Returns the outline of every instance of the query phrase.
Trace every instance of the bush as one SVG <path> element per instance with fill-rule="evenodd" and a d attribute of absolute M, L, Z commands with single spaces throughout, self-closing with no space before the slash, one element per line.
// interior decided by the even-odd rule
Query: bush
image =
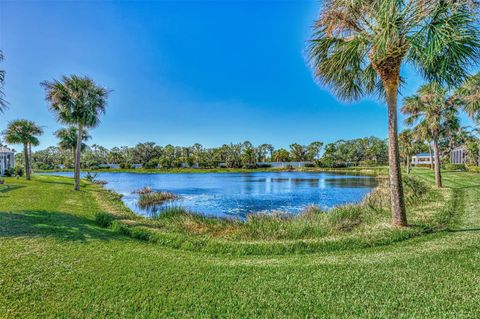
<path fill-rule="evenodd" d="M 317 166 L 313 163 L 305 163 L 304 166 L 306 168 L 313 168 Z"/>
<path fill-rule="evenodd" d="M 142 165 L 143 168 L 148 169 L 153 169 L 158 168 L 158 162 L 154 160 L 147 162 Z"/>
<path fill-rule="evenodd" d="M 9 177 L 13 176 L 14 174 L 15 173 L 13 168 L 9 169 L 6 169 L 4 172 L 4 176 Z"/>
<path fill-rule="evenodd" d="M 428 187 L 424 182 L 419 179 L 412 176 L 406 175 L 405 174 L 402 178 L 403 184 L 405 191 L 406 200 L 409 202 L 412 202 L 418 199 L 427 193 L 428 189 Z"/>
<path fill-rule="evenodd" d="M 15 175 L 18 176 L 22 177 L 24 173 L 23 167 L 19 166 L 18 165 L 15 169 Z"/>
<path fill-rule="evenodd" d="M 119 165 L 121 169 L 132 169 L 132 165 L 129 163 L 120 163 Z"/>
<path fill-rule="evenodd" d="M 364 160 L 359 162 L 359 166 L 366 167 L 377 166 L 378 164 L 378 162 L 374 160 Z"/>
<path fill-rule="evenodd" d="M 466 165 L 464 164 L 452 164 L 448 163 L 450 164 L 445 164 L 444 167 L 445 170 L 454 171 L 465 171 L 466 169 Z"/>
<path fill-rule="evenodd" d="M 470 165 L 466 167 L 468 172 L 480 173 L 480 166 L 470 166 Z"/>
<path fill-rule="evenodd" d="M 53 166 L 46 163 L 36 163 L 36 165 L 37 169 L 42 170 L 49 170 L 54 168 Z"/>
<path fill-rule="evenodd" d="M 260 163 L 262 164 L 258 164 L 257 167 L 260 168 L 271 168 L 272 166 L 271 164 L 265 163 Z"/>
<path fill-rule="evenodd" d="M 111 226 L 114 219 L 112 215 L 108 214 L 109 213 L 100 212 L 95 215 L 95 223 L 101 227 L 107 228 Z"/>

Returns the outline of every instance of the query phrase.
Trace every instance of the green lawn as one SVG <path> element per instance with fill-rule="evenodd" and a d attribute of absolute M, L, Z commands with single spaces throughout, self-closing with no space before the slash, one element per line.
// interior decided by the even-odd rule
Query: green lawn
<path fill-rule="evenodd" d="M 84 185 L 81 192 L 74 192 L 70 179 L 53 177 L 37 177 L 31 182 L 10 178 L 0 188 L 0 318 L 49 317 L 83 318 L 94 317 L 133 317 L 138 318 L 167 317 L 361 317 L 475 318 L 480 311 L 480 175 L 469 173 L 444 173 L 445 184 L 458 196 L 453 224 L 446 230 L 385 246 L 353 250 L 300 254 L 245 256 L 233 256 L 173 249 L 157 244 L 137 240 L 97 226 L 94 221 L 95 214 L 109 209 L 111 203 L 98 201 L 98 186 Z M 431 184 L 433 176 L 429 170 L 419 170 L 414 173 Z"/>

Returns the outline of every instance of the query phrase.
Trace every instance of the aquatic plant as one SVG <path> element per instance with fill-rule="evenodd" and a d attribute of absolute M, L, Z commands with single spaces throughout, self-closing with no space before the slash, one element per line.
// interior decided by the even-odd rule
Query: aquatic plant
<path fill-rule="evenodd" d="M 140 194 L 140 196 L 138 202 L 139 207 L 143 209 L 152 207 L 159 204 L 163 204 L 165 201 L 169 201 L 174 200 L 179 198 L 179 196 L 170 192 L 152 192 L 154 191 L 147 192 L 146 193 L 144 189 L 144 192 Z"/>

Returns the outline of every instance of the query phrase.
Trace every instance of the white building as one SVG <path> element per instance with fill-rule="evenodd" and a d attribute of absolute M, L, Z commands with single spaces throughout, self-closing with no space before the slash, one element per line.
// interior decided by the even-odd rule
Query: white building
<path fill-rule="evenodd" d="M 14 160 L 15 162 L 14 155 L 14 151 L 7 148 L 3 146 L 0 146 L 0 175 L 4 175 L 6 170 L 12 169 L 14 166 Z"/>
<path fill-rule="evenodd" d="M 412 157 L 412 165 L 416 166 L 421 165 L 431 165 L 432 163 L 432 159 L 429 153 L 420 153 L 413 156 Z"/>
<path fill-rule="evenodd" d="M 453 164 L 459 164 L 474 163 L 475 161 L 476 165 L 480 165 L 480 154 L 474 159 L 470 159 L 468 158 L 468 154 L 466 149 L 464 146 L 460 146 L 453 149 L 450 154 L 450 162 Z"/>
<path fill-rule="evenodd" d="M 463 146 L 460 146 L 453 149 L 450 154 L 450 162 L 453 164 L 464 164 L 466 160 L 466 154 L 465 150 Z"/>

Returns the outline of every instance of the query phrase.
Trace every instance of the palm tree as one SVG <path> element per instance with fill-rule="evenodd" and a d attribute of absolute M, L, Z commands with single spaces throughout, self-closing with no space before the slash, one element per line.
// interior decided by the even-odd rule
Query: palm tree
<path fill-rule="evenodd" d="M 329 86 L 341 100 L 357 100 L 366 95 L 376 94 L 386 99 L 388 114 L 388 130 L 391 204 L 392 208 L 392 224 L 396 226 L 406 226 L 407 222 L 402 185 L 397 132 L 397 96 L 401 82 L 400 69 L 407 62 L 415 66 L 426 79 L 434 80 L 451 85 L 458 85 L 467 76 L 466 67 L 474 63 L 479 54 L 480 41 L 478 29 L 470 1 L 421 0 L 387 1 L 383 0 L 363 1 L 339 0 L 325 0 L 319 18 L 313 26 L 313 38 L 310 42 L 309 51 L 309 59 L 316 78 L 322 83 Z"/>
<path fill-rule="evenodd" d="M 5 95 L 3 89 L 4 84 L 5 80 L 5 71 L 0 69 L 0 113 L 3 113 L 7 107 L 8 105 L 6 104 L 8 104 L 4 98 Z M 0 64 L 4 59 L 3 53 L 0 49 Z"/>
<path fill-rule="evenodd" d="M 39 141 L 37 137 L 43 133 L 43 129 L 32 121 L 20 119 L 12 121 L 8 124 L 7 129 L 3 133 L 6 142 L 13 144 L 23 144 L 24 148 L 24 157 L 26 177 L 27 181 L 31 179 L 31 170 L 29 149 L 31 145 L 35 146 L 39 144 Z"/>
<path fill-rule="evenodd" d="M 76 147 L 77 143 L 78 129 L 73 126 L 69 126 L 68 128 L 64 128 L 60 129 L 55 132 L 55 136 L 60 139 L 58 146 L 63 150 L 72 150 L 73 159 L 77 158 L 76 157 Z M 83 130 L 82 138 L 81 151 L 85 151 L 86 145 L 83 141 L 87 141 L 90 137 L 87 131 Z"/>
<path fill-rule="evenodd" d="M 447 90 L 435 81 L 431 83 L 421 86 L 415 95 L 405 98 L 403 103 L 402 112 L 408 116 L 405 120 L 405 124 L 412 125 L 416 123 L 427 130 L 432 139 L 433 145 L 434 157 L 435 179 L 437 187 L 442 187 L 440 155 L 438 145 L 441 135 L 452 126 L 454 122 L 458 122 L 458 111 L 452 102 L 454 101 L 447 96 Z"/>
<path fill-rule="evenodd" d="M 65 124 L 77 126 L 77 138 L 75 158 L 75 183 L 74 190 L 80 190 L 80 167 L 81 146 L 85 128 L 92 128 L 98 126 L 100 122 L 99 115 L 105 113 L 109 91 L 102 87 L 97 85 L 93 80 L 88 77 L 82 77 L 75 75 L 61 77 L 61 81 L 55 80 L 51 82 L 46 81 L 41 83 L 46 91 L 46 99 L 50 104 L 50 110 L 56 113 L 58 121 Z"/>
<path fill-rule="evenodd" d="M 417 141 L 415 140 L 415 136 L 413 131 L 409 129 L 406 129 L 399 134 L 399 147 L 400 155 L 405 159 L 406 169 L 407 174 L 410 174 L 411 166 L 410 158 L 411 160 L 411 158 L 415 153 L 418 148 Z"/>
<path fill-rule="evenodd" d="M 480 72 L 475 75 L 470 77 L 459 87 L 455 93 L 456 103 L 462 106 L 464 110 L 476 123 L 480 122 Z"/>

